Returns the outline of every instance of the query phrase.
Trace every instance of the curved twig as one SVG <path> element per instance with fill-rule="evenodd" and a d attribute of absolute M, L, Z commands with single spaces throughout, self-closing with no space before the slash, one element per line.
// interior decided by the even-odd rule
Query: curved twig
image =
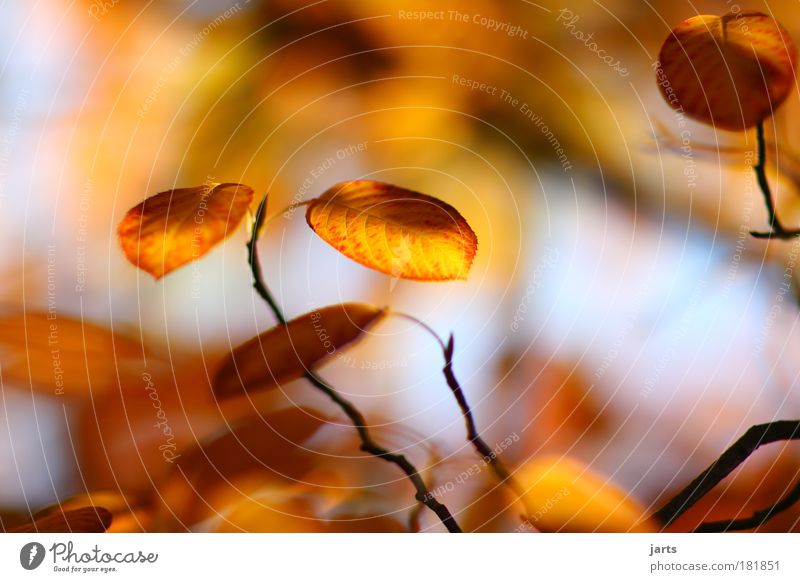
<path fill-rule="evenodd" d="M 246 245 L 248 256 L 248 262 L 251 269 L 253 280 L 253 287 L 261 298 L 267 303 L 277 320 L 282 324 L 286 324 L 286 319 L 281 309 L 266 286 L 264 281 L 263 272 L 258 257 L 257 242 L 261 228 L 264 224 L 268 194 L 260 202 L 253 220 L 251 236 Z"/>
<path fill-rule="evenodd" d="M 443 373 L 447 384 L 453 394 L 460 409 L 465 422 L 467 439 L 481 456 L 484 462 L 488 463 L 498 480 L 513 491 L 525 508 L 527 517 L 533 513 L 527 506 L 525 499 L 524 491 L 505 466 L 494 451 L 479 434 L 472 411 L 461 386 L 453 370 L 454 336 L 451 332 L 447 343 L 428 325 L 414 316 L 399 312 L 394 312 L 395 315 L 405 318 L 419 325 L 435 338 L 442 349 L 445 362 Z"/>
<path fill-rule="evenodd" d="M 704 471 L 678 494 L 653 514 L 653 518 L 665 526 L 671 524 L 718 484 L 749 457 L 754 452 L 763 445 L 779 441 L 800 440 L 800 420 L 782 420 L 753 426 Z M 782 504 L 792 498 L 794 491 L 767 511 L 766 516 L 761 523 L 786 508 Z"/>
<path fill-rule="evenodd" d="M 365 418 L 358 409 L 311 369 L 303 375 L 307 380 L 340 407 L 355 427 L 361 441 L 361 450 L 374 456 L 385 460 L 399 467 L 406 475 L 414 487 L 416 500 L 426 506 L 437 515 L 449 532 L 460 533 L 461 529 L 446 506 L 439 502 L 427 488 L 417 469 L 404 455 L 391 452 L 377 444 L 372 438 Z M 247 244 L 249 262 L 253 278 L 253 287 L 269 306 L 279 323 L 286 324 L 286 318 L 266 285 L 258 257 L 257 244 L 258 236 L 264 221 L 267 196 L 265 195 L 256 212 L 253 222 L 251 237 Z"/>
<path fill-rule="evenodd" d="M 700 533 L 737 531 L 753 529 L 759 527 L 775 516 L 789 508 L 800 500 L 800 481 L 798 481 L 787 495 L 771 506 L 767 508 L 754 512 L 750 517 L 732 520 L 726 520 L 704 523 L 697 527 L 694 531 Z"/>
<path fill-rule="evenodd" d="M 768 216 L 770 231 L 766 232 L 751 231 L 751 235 L 756 238 L 774 238 L 787 240 L 800 236 L 800 230 L 786 230 L 778 219 L 772 194 L 770 188 L 766 172 L 766 142 L 764 134 L 764 124 L 762 119 L 756 127 L 758 154 L 758 160 L 754 167 L 758 183 L 763 195 Z"/>

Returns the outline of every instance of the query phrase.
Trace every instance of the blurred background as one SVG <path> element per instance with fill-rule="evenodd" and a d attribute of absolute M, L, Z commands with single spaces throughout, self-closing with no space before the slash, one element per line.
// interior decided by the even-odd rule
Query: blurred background
<path fill-rule="evenodd" d="M 259 244 L 266 278 L 289 316 L 345 300 L 369 302 L 412 314 L 457 341 L 454 365 L 485 437 L 512 470 L 545 455 L 570 456 L 651 512 L 688 482 L 752 424 L 800 417 L 796 355 L 800 350 L 795 268 L 800 242 L 754 240 L 746 233 L 767 223 L 753 172 L 755 135 L 717 131 L 678 117 L 662 100 L 654 79 L 658 51 L 669 30 L 693 14 L 748 10 L 767 11 L 800 39 L 796 2 L 675 1 L 459 2 L 321 0 L 85 1 L 6 2 L 0 9 L 0 204 L 2 291 L 0 441 L 0 516 L 12 526 L 56 501 L 99 491 L 130 512 L 130 529 L 306 530 L 355 528 L 442 531 L 432 514 L 415 509 L 412 490 L 395 468 L 361 454 L 346 417 L 303 380 L 245 402 L 217 405 L 210 394 L 209 377 L 228 350 L 275 323 L 251 287 L 243 228 L 199 261 L 157 281 L 125 261 L 116 239 L 116 225 L 128 209 L 155 192 L 212 181 L 245 183 L 270 196 L 271 213 L 316 196 L 338 181 L 360 178 L 381 180 L 436 196 L 456 207 L 476 231 L 480 247 L 468 281 L 447 283 L 398 282 L 342 257 L 308 229 L 301 210 L 271 222 Z M 389 317 L 342 357 L 323 368 L 323 375 L 367 414 L 379 441 L 410 456 L 467 530 L 511 531 L 519 526 L 519 510 L 487 470 L 451 486 L 477 459 L 464 439 L 463 420 L 441 375 L 442 359 L 434 340 L 408 321 Z M 684 530 L 701 521 L 745 516 L 781 497 L 800 475 L 800 451 L 789 443 L 762 449 L 674 527 Z M 231 477 L 197 446 L 266 414 L 299 406 L 318 411 L 325 425 L 282 444 L 291 460 L 273 458 L 280 442 Z M 799 102 L 796 90 L 768 127 L 771 175 L 785 224 L 800 225 L 798 143 Z M 205 458 L 208 487 L 186 490 L 166 452 Z M 761 529 L 797 530 L 800 511 L 791 509 Z M 246 458 L 248 439 L 234 439 Z"/>

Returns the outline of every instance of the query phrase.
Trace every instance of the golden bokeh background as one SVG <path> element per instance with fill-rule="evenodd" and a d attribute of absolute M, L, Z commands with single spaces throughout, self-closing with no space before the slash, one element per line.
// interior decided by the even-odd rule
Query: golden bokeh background
<path fill-rule="evenodd" d="M 117 522 L 135 530 L 408 530 L 441 531 L 434 515 L 416 510 L 412 490 L 395 468 L 362 455 L 345 416 L 303 380 L 244 402 L 216 405 L 207 379 L 228 350 L 275 323 L 251 287 L 243 228 L 201 260 L 158 281 L 135 269 L 121 254 L 114 232 L 125 211 L 156 192 L 213 181 L 249 184 L 259 197 L 269 191 L 272 212 L 317 196 L 336 182 L 360 178 L 381 180 L 436 196 L 458 209 L 478 235 L 479 251 L 467 282 L 433 283 L 394 280 L 342 257 L 308 230 L 302 209 L 270 222 L 260 244 L 265 276 L 289 316 L 341 301 L 364 301 L 412 314 L 456 341 L 455 367 L 488 443 L 504 443 L 502 458 L 513 471 L 546 454 L 575 458 L 650 512 L 675 493 L 753 424 L 800 416 L 796 354 L 800 348 L 794 266 L 799 243 L 756 241 L 745 234 L 767 224 L 751 168 L 755 137 L 680 122 L 658 93 L 653 65 L 668 31 L 690 15 L 747 9 L 770 13 L 800 40 L 796 2 L 654 1 L 463 1 L 239 0 L 133 2 L 44 0 L 1 7 L 0 205 L 3 324 L 0 424 L 0 515 L 11 526 L 48 504 L 93 491 L 116 496 L 106 503 L 133 509 Z M 514 531 L 520 510 L 486 470 L 450 485 L 477 460 L 463 437 L 463 420 L 441 376 L 442 358 L 433 339 L 405 319 L 389 318 L 322 372 L 366 413 L 381 441 L 414 460 L 467 530 Z M 309 406 L 330 420 L 276 471 L 256 464 L 230 475 L 211 469 L 197 500 L 172 478 L 147 385 L 151 382 L 182 454 L 254 412 Z M 762 450 L 678 523 L 680 531 L 702 521 L 743 516 L 780 498 L 799 476 L 800 458 L 791 443 Z M 796 90 L 768 126 L 771 171 L 785 224 L 800 224 L 797 121 L 800 103 Z M 55 387 L 47 313 L 57 314 L 67 394 Z M 800 510 L 792 509 L 760 528 L 773 532 L 799 528 Z M 81 321 L 121 334 L 112 339 L 80 325 Z M 145 357 L 122 337 L 144 342 Z"/>

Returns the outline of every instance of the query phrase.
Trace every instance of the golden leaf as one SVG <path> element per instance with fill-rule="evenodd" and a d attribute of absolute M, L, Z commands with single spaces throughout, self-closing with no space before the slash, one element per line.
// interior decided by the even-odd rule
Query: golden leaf
<path fill-rule="evenodd" d="M 0 316 L 0 362 L 3 381 L 8 385 L 14 385 L 56 395 L 80 395 L 99 394 L 115 384 L 117 375 L 117 365 L 143 356 L 142 346 L 137 340 L 88 322 L 52 313 L 30 312 Z"/>
<path fill-rule="evenodd" d="M 674 29 L 661 48 L 657 78 L 662 94 L 671 107 L 703 122 L 729 130 L 740 131 L 753 126 L 770 115 L 786 98 L 794 86 L 796 50 L 787 32 L 773 18 L 761 13 L 731 13 L 723 16 L 701 15 L 690 18 Z"/>
<path fill-rule="evenodd" d="M 106 531 L 112 523 L 112 513 L 103 507 L 88 506 L 77 509 L 49 513 L 36 519 L 29 523 L 13 529 L 10 533 L 101 533 Z"/>
<path fill-rule="evenodd" d="M 262 333 L 234 349 L 225 359 L 215 377 L 213 384 L 214 393 L 219 399 L 240 395 L 256 389 L 275 388 L 287 382 L 300 378 L 307 371 L 333 356 L 342 348 L 360 337 L 364 331 L 385 316 L 386 310 L 364 304 L 348 303 L 325 307 L 306 314 Z"/>
<path fill-rule="evenodd" d="M 574 458 L 556 456 L 542 456 L 527 462 L 515 476 L 526 491 L 527 506 L 535 513 L 529 517 L 530 523 L 542 532 L 654 532 L 659 528 L 646 518 L 645 510 L 629 494 L 615 485 L 606 478 L 593 472 Z"/>
<path fill-rule="evenodd" d="M 246 185 L 230 183 L 223 183 L 166 191 L 151 197 L 129 210 L 118 226 L 118 233 L 121 246 L 129 261 L 158 279 L 187 263 L 200 258 L 217 244 L 232 234 L 246 214 L 254 194 L 253 189 Z"/>
<path fill-rule="evenodd" d="M 477 249 L 477 237 L 466 221 L 455 208 L 433 197 L 381 182 L 369 180 L 357 180 L 340 183 L 330 188 L 309 204 L 306 215 L 309 226 L 324 240 L 346 256 L 366 266 L 397 278 L 421 280 L 441 280 L 466 279 Z"/>

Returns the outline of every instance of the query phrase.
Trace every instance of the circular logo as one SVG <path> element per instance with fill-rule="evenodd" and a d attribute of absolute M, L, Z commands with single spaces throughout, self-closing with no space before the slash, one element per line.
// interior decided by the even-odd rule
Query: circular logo
<path fill-rule="evenodd" d="M 20 562 L 23 568 L 27 570 L 32 570 L 41 565 L 45 557 L 45 549 L 43 545 L 37 542 L 30 542 L 23 546 L 20 552 Z"/>

